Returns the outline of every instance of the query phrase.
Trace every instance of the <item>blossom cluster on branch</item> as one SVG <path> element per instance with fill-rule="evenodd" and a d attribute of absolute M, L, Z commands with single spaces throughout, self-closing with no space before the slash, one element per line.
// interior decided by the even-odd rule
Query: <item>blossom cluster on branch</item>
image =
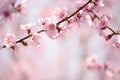
<path fill-rule="evenodd" d="M 116 40 L 113 46 L 119 48 L 120 46 L 120 33 L 119 29 L 118 31 L 113 30 L 110 26 L 109 28 L 108 24 L 109 20 L 113 18 L 112 17 L 111 15 L 105 15 L 99 16 L 97 13 L 105 6 L 102 0 L 94 0 L 84 1 L 79 0 L 75 1 L 75 3 L 76 7 L 77 5 L 75 12 L 74 12 L 71 14 L 68 13 L 68 8 L 64 7 L 60 9 L 61 8 L 57 8 L 55 12 L 52 17 L 48 17 L 42 18 L 39 19 L 39 24 L 43 26 L 43 29 L 39 30 L 37 31 L 39 32 L 32 32 L 32 27 L 34 27 L 36 26 L 35 23 L 30 23 L 23 25 L 20 26 L 21 29 L 26 31 L 28 35 L 20 39 L 15 39 L 15 34 L 10 33 L 6 34 L 5 38 L 4 39 L 4 44 L 6 44 L 0 47 L 3 48 L 12 48 L 14 51 L 14 49 L 17 45 L 17 43 L 20 43 L 24 45 L 25 46 L 29 45 L 28 44 L 25 40 L 29 38 L 33 44 L 39 46 L 40 44 L 40 40 L 41 38 L 39 34 L 42 32 L 45 32 L 51 39 L 55 39 L 60 37 L 61 36 L 70 28 L 71 28 L 71 24 L 75 24 L 79 25 L 81 23 L 86 22 L 90 25 L 88 26 L 94 26 L 98 31 L 99 35 L 103 37 L 106 41 L 110 40 L 113 36 L 116 36 Z M 11 6 L 13 7 L 14 11 L 21 12 L 22 10 L 22 4 L 15 5 L 15 2 L 11 2 Z M 4 12 L 4 17 L 8 17 L 11 13 L 7 11 L 8 12 Z M 104 32 L 107 30 L 109 30 L 111 33 L 108 34 Z"/>
<path fill-rule="evenodd" d="M 103 71 L 104 71 L 106 77 L 110 78 L 111 79 L 115 80 L 115 78 L 118 74 L 119 76 L 120 71 L 120 67 L 118 65 L 116 68 L 112 69 L 110 67 L 109 61 L 108 63 L 107 61 L 103 63 L 98 61 L 97 60 L 95 56 L 90 56 L 86 58 L 86 62 L 84 63 L 86 63 L 86 67 L 88 70 L 95 71 L 100 71 L 98 72 Z M 107 80 L 108 80 L 108 79 L 107 78 Z"/>

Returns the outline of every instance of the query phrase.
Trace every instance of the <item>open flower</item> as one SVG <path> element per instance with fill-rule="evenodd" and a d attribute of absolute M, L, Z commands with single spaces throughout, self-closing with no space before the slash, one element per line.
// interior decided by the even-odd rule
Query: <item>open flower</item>
<path fill-rule="evenodd" d="M 57 8 L 57 11 L 56 9 L 55 13 L 54 17 L 58 19 L 58 20 L 66 17 L 67 15 L 67 11 L 68 11 L 66 7 L 61 8 L 63 9 Z"/>
<path fill-rule="evenodd" d="M 4 39 L 4 44 L 7 46 L 5 47 L 11 48 L 15 47 L 16 44 L 15 39 L 15 35 L 11 33 L 10 34 L 6 34 L 5 38 Z"/>
<path fill-rule="evenodd" d="M 43 17 L 40 22 L 43 26 L 44 30 L 45 30 L 47 35 L 51 38 L 53 39 L 58 37 L 58 30 L 57 30 L 55 21 L 47 17 L 43 19 Z"/>
<path fill-rule="evenodd" d="M 40 37 L 39 33 L 33 33 L 31 39 L 33 45 L 38 46 L 40 45 L 40 41 L 41 37 Z"/>

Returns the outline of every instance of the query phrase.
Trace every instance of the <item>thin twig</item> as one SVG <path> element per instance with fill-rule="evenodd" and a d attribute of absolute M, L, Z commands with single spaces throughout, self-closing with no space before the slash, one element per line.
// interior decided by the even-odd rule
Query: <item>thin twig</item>
<path fill-rule="evenodd" d="M 29 36 L 30 38 L 32 34 L 30 35 L 28 35 L 16 41 L 16 43 L 20 43 L 29 38 Z M 44 32 L 46 30 L 41 30 L 36 33 L 39 33 Z M 5 45 L 1 48 L 6 48 L 6 45 Z"/>
<path fill-rule="evenodd" d="M 96 18 L 102 22 L 101 18 L 92 10 L 90 10 L 95 16 Z M 111 28 L 107 25 L 106 24 L 106 28 L 113 32 L 115 34 L 117 33 Z"/>
<path fill-rule="evenodd" d="M 89 0 L 88 2 L 78 9 L 72 14 L 64 18 L 60 21 L 57 23 L 57 28 L 59 25 L 59 24 L 63 22 L 68 20 L 70 18 L 76 14 L 85 7 L 93 0 Z"/>
<path fill-rule="evenodd" d="M 64 18 L 60 21 L 57 23 L 56 22 L 57 26 L 58 30 L 59 28 L 58 29 L 59 24 L 60 24 L 65 21 L 66 21 L 70 18 L 76 14 L 86 6 L 93 0 L 89 0 L 88 2 L 78 9 L 73 13 L 70 15 Z M 16 43 L 20 43 L 29 38 L 29 36 L 30 38 L 32 34 L 30 34 L 16 41 Z M 41 30 L 36 33 L 39 33 L 44 32 L 46 30 Z M 6 48 L 6 45 L 5 45 L 1 48 Z"/>

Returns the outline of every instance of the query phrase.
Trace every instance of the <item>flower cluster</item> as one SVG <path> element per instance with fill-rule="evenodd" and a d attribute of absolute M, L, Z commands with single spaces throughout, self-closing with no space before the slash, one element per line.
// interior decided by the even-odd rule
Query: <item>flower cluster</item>
<path fill-rule="evenodd" d="M 51 17 L 40 18 L 39 22 L 43 27 L 43 29 L 37 32 L 34 32 L 34 34 L 31 30 L 34 25 L 35 27 L 35 23 L 30 23 L 23 25 L 20 26 L 21 29 L 27 31 L 28 34 L 29 35 L 17 41 L 14 41 L 14 36 L 12 35 L 7 35 L 5 38 L 4 42 L 7 48 L 8 47 L 13 47 L 13 44 L 17 43 L 28 44 L 24 40 L 28 38 L 31 38 L 32 43 L 35 45 L 41 44 L 40 43 L 40 37 L 39 33 L 43 32 L 44 31 L 51 39 L 55 39 L 59 37 L 63 34 L 70 28 L 71 24 L 77 23 L 75 24 L 79 25 L 81 23 L 86 22 L 91 26 L 95 26 L 95 27 L 98 31 L 99 35 L 105 38 L 106 41 L 110 40 L 115 34 L 116 36 L 116 42 L 112 45 L 115 47 L 119 48 L 120 46 L 120 41 L 119 37 L 120 33 L 119 31 L 117 32 L 115 31 L 111 28 L 108 25 L 109 20 L 113 18 L 112 17 L 111 15 L 109 16 L 107 15 L 99 16 L 95 13 L 99 13 L 99 12 L 104 6 L 103 1 L 101 0 L 89 0 L 88 2 L 79 0 L 77 1 L 76 2 L 76 8 L 77 10 L 70 15 L 68 15 L 68 9 L 66 7 L 60 8 L 62 9 L 58 8 L 56 9 L 53 16 L 50 18 Z M 10 3 L 17 11 L 21 11 L 20 7 L 22 6 L 20 5 L 26 1 L 21 2 L 18 6 L 17 3 L 14 1 Z M 111 33 L 110 34 L 106 34 L 105 32 L 107 29 L 111 31 Z M 96 65 L 96 63 L 93 59 L 92 61 L 92 65 Z M 9 15 L 8 12 L 5 12 L 5 15 Z M 17 6 L 17 8 L 16 9 L 16 4 Z"/>
<path fill-rule="evenodd" d="M 63 25 L 61 28 L 57 22 L 59 22 L 61 20 L 66 18 L 67 16 L 67 9 L 68 8 L 64 7 L 61 9 L 57 8 L 52 18 L 54 19 L 48 18 L 50 17 L 40 18 L 39 22 L 41 22 L 39 23 L 43 25 L 43 28 L 48 36 L 53 39 L 57 38 L 65 31 L 65 27 L 67 27 Z"/>
<path fill-rule="evenodd" d="M 96 58 L 93 56 L 89 56 L 91 57 L 87 57 L 86 61 L 86 65 L 87 69 L 92 70 L 100 70 L 105 68 L 105 65 L 99 62 L 97 62 Z"/>
<path fill-rule="evenodd" d="M 24 6 L 23 5 L 25 4 L 25 0 L 18 1 L 16 0 L 7 0 L 2 2 L 4 3 L 1 5 L 0 12 L 0 16 L 3 18 L 1 20 L 5 19 L 9 19 L 10 18 L 11 19 L 12 18 L 12 14 L 18 13 L 22 13 L 26 10 L 24 10 Z"/>
<path fill-rule="evenodd" d="M 38 46 L 40 45 L 40 38 L 41 38 L 39 33 L 37 32 L 32 33 L 31 29 L 33 29 L 31 28 L 35 26 L 35 23 L 30 22 L 30 23 L 23 25 L 20 26 L 21 29 L 27 31 L 28 35 L 28 38 L 29 36 L 33 45 Z M 22 42 L 23 42 L 23 41 L 22 40 Z"/>
<path fill-rule="evenodd" d="M 104 71 L 106 77 L 111 78 L 109 79 L 114 79 L 116 76 L 117 75 L 120 73 L 120 67 L 119 66 L 115 68 L 111 68 L 109 64 L 107 63 L 109 62 L 104 63 L 98 62 L 95 56 L 90 56 L 86 58 L 86 62 L 84 63 L 87 65 L 85 65 L 88 70 L 97 71 Z"/>

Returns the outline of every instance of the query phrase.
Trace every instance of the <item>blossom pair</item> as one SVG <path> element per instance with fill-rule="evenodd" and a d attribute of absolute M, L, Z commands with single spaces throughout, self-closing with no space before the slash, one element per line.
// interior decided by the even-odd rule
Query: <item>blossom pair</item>
<path fill-rule="evenodd" d="M 14 34 L 10 33 L 6 34 L 6 35 L 4 39 L 4 43 L 6 47 L 11 48 L 15 47 L 16 46 L 16 42 L 17 44 L 18 42 L 23 44 L 25 41 L 23 40 L 16 40 L 16 38 Z M 29 34 L 28 35 L 30 38 L 33 45 L 39 46 L 40 42 L 40 38 L 41 38 L 39 33 L 35 32 L 36 33 L 32 33 L 32 32 Z M 24 25 L 23 26 L 22 24 L 20 28 L 28 32 L 32 31 L 31 30 L 32 27 L 36 25 L 33 23 L 29 23 Z"/>
<path fill-rule="evenodd" d="M 43 28 L 48 36 L 53 39 L 58 38 L 65 28 L 64 27 L 66 26 L 59 27 L 61 26 L 57 24 L 58 22 L 66 17 L 67 17 L 67 8 L 63 7 L 62 9 L 57 8 L 54 15 L 53 15 L 52 19 L 48 17 L 42 18 L 41 17 L 39 21 L 41 25 L 42 23 Z"/>
<path fill-rule="evenodd" d="M 10 33 L 6 34 L 6 35 L 4 39 L 4 43 L 6 47 L 14 49 L 16 47 L 17 43 L 17 41 L 15 35 L 11 33 Z M 40 41 L 41 37 L 40 37 L 39 33 L 33 33 L 30 39 L 33 45 L 38 46 L 40 45 Z M 24 40 L 19 43 L 22 43 L 23 45 L 24 42 Z"/>

